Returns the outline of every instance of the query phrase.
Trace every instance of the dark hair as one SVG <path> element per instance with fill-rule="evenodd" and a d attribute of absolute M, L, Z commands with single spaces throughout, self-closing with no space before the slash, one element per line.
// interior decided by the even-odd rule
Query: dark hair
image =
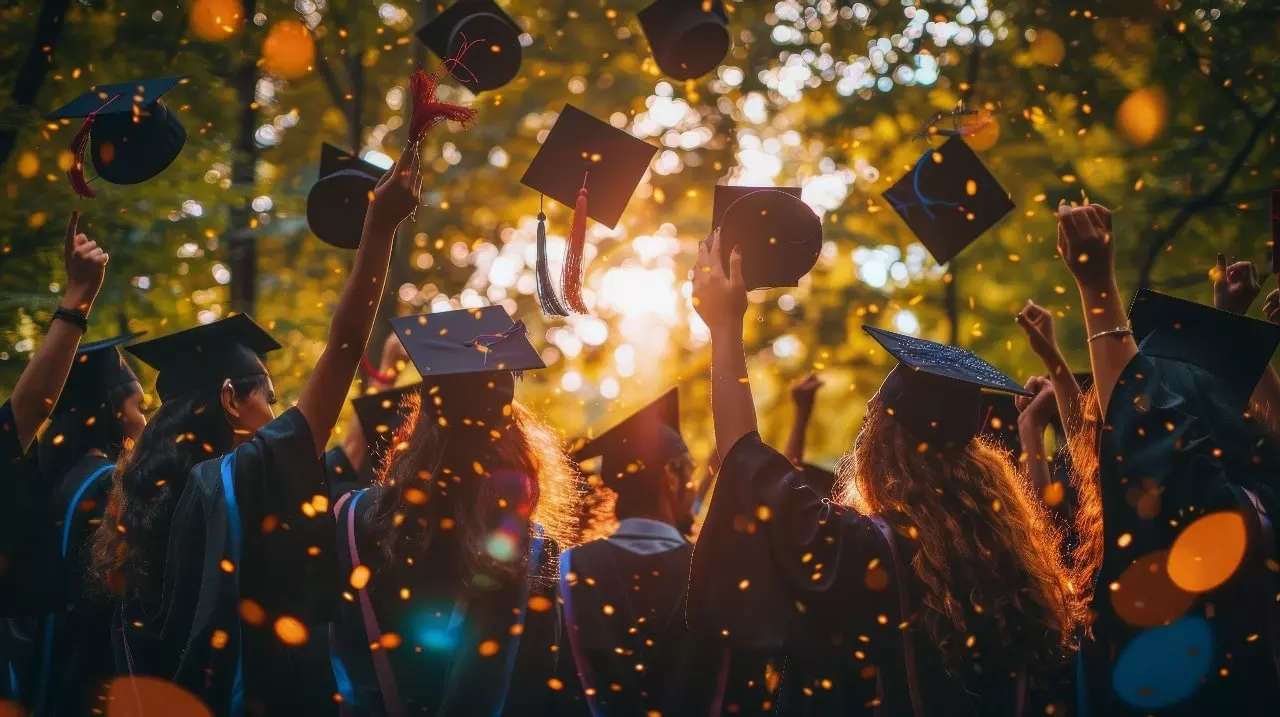
<path fill-rule="evenodd" d="M 393 567 L 421 561 L 430 549 L 432 574 L 452 574 L 469 586 L 482 589 L 508 584 L 526 574 L 530 520 L 563 547 L 572 543 L 577 533 L 575 514 L 577 495 L 572 470 L 556 435 L 518 402 L 508 404 L 505 421 L 498 424 L 445 420 L 422 408 L 419 393 L 406 398 L 407 418 L 388 455 L 386 466 L 374 490 L 373 523 L 381 534 L 380 542 Z M 487 543 L 501 526 L 516 541 L 509 551 L 495 550 Z"/>
<path fill-rule="evenodd" d="M 229 452 L 235 446 L 235 434 L 221 406 L 221 384 L 184 393 L 165 402 L 148 423 L 133 449 L 124 453 L 114 474 L 106 513 L 93 538 L 93 577 L 112 593 L 132 599 L 147 601 L 158 597 L 164 560 L 172 515 L 189 473 L 198 463 Z M 269 385 L 267 375 L 230 379 L 235 396 L 242 398 Z"/>
<path fill-rule="evenodd" d="M 79 406 L 52 416 L 48 427 L 40 436 L 38 454 L 40 475 L 51 481 L 60 479 L 91 450 L 95 449 L 104 453 L 112 462 L 117 459 L 123 447 L 125 435 L 121 414 L 127 398 L 142 393 L 140 383 L 133 381 L 113 387 L 103 401 L 95 406 Z"/>
<path fill-rule="evenodd" d="M 619 520 L 634 516 L 654 513 L 659 509 L 668 470 L 686 481 L 691 476 L 694 468 L 694 462 L 689 454 L 685 453 L 660 466 L 647 467 L 622 479 L 620 489 L 612 488 L 617 495 L 614 508 L 614 512 Z M 682 516 L 675 516 L 678 520 Z"/>

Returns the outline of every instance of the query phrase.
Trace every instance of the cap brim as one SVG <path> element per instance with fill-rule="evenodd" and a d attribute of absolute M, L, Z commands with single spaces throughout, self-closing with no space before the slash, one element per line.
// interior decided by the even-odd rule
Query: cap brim
<path fill-rule="evenodd" d="M 80 118 L 96 113 L 103 115 L 127 113 L 132 113 L 135 106 L 146 107 L 153 103 L 183 80 L 183 75 L 163 78 L 98 85 L 94 86 L 58 109 L 46 115 L 45 120 Z"/>

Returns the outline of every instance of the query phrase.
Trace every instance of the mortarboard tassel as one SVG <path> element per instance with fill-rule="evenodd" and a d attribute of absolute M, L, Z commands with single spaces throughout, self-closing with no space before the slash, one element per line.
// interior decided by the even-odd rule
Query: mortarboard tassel
<path fill-rule="evenodd" d="M 589 313 L 582 296 L 583 267 L 582 262 L 584 250 L 588 207 L 588 194 L 587 185 L 589 173 L 584 173 L 584 181 L 577 198 L 571 230 L 568 239 L 562 275 L 562 290 L 564 302 L 571 311 L 581 314 Z"/>
<path fill-rule="evenodd" d="M 96 198 L 96 194 L 92 191 L 84 174 L 84 163 L 86 150 L 88 146 L 91 131 L 95 123 L 97 115 L 122 95 L 117 94 L 109 99 L 99 108 L 86 116 L 81 126 L 73 137 L 70 147 L 73 158 L 72 166 L 67 170 L 67 176 L 74 192 L 78 196 L 84 198 Z"/>
<path fill-rule="evenodd" d="M 537 252 L 536 267 L 537 291 L 539 300 L 543 313 L 550 316 L 568 316 L 568 312 L 558 297 L 550 275 L 547 254 L 546 215 L 540 210 L 537 216 L 537 239 L 536 248 Z"/>

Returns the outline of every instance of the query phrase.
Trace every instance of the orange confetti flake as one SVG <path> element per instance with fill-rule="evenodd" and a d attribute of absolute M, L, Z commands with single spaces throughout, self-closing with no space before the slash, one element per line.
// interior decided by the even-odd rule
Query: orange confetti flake
<path fill-rule="evenodd" d="M 288 616 L 284 616 L 277 619 L 274 625 L 275 632 L 278 638 L 287 645 L 298 646 L 305 644 L 309 638 L 307 627 L 297 619 Z"/>
<path fill-rule="evenodd" d="M 239 610 L 242 620 L 247 623 L 254 626 L 260 626 L 265 622 L 266 618 L 265 610 L 255 601 L 248 599 L 244 599 L 240 601 Z"/>
<path fill-rule="evenodd" d="M 371 575 L 369 568 L 363 565 L 357 565 L 352 571 L 349 581 L 352 587 L 358 590 L 364 589 L 367 585 L 370 579 Z"/>
<path fill-rule="evenodd" d="M 493 640 L 486 640 L 479 645 L 478 650 L 479 654 L 483 657 L 490 657 L 497 654 L 499 650 L 499 645 L 497 641 Z"/>

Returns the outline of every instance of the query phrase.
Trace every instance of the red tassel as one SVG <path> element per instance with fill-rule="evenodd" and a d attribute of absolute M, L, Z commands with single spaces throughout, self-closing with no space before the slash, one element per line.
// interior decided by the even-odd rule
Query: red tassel
<path fill-rule="evenodd" d="M 409 135 L 412 142 L 418 142 L 431 127 L 441 122 L 451 120 L 468 126 L 475 118 L 478 112 L 472 108 L 450 103 L 441 102 L 436 99 L 436 93 L 443 75 L 457 68 L 471 73 L 461 59 L 469 49 L 481 41 L 467 42 L 464 36 L 456 56 L 445 60 L 438 72 L 429 74 L 420 68 L 416 69 L 410 79 L 410 92 L 413 101 Z"/>
<path fill-rule="evenodd" d="M 96 113 L 88 115 L 74 136 L 69 149 L 73 155 L 73 163 L 66 173 L 73 190 L 77 196 L 84 198 L 95 198 L 96 194 L 91 190 L 84 174 L 84 165 L 86 149 L 88 145 L 90 133 L 96 118 Z"/>
<path fill-rule="evenodd" d="M 389 370 L 385 373 L 380 371 L 368 360 L 367 356 L 362 354 L 361 361 L 366 372 L 374 382 L 386 385 L 393 384 L 396 378 L 396 372 L 393 370 Z"/>
<path fill-rule="evenodd" d="M 568 239 L 562 275 L 562 295 L 565 303 L 571 311 L 581 314 L 589 313 L 582 296 L 583 267 L 582 262 L 584 250 L 588 208 L 588 191 L 586 187 L 586 178 L 584 175 L 584 184 L 577 197 L 572 225 Z"/>

